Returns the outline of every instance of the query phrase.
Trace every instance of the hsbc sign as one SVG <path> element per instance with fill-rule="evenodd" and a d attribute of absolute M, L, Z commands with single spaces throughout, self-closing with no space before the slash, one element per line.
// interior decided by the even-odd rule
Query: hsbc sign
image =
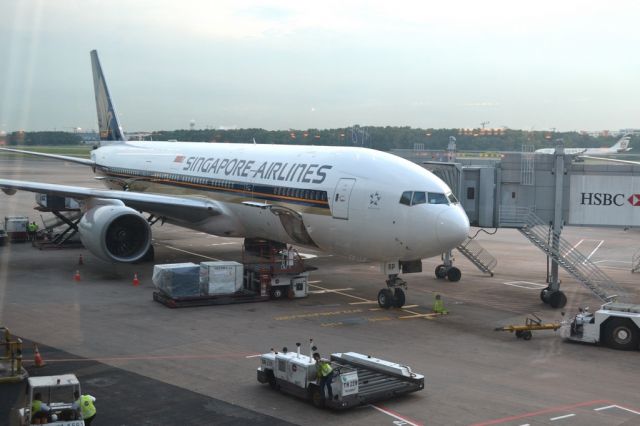
<path fill-rule="evenodd" d="M 627 198 L 625 194 L 619 193 L 581 192 L 581 205 L 598 206 L 624 206 L 626 201 L 633 206 L 640 206 L 640 194 L 633 194 Z"/>
<path fill-rule="evenodd" d="M 572 174 L 570 184 L 569 224 L 582 225 L 635 227 L 640 226 L 640 205 L 640 176 L 626 175 L 588 175 Z"/>

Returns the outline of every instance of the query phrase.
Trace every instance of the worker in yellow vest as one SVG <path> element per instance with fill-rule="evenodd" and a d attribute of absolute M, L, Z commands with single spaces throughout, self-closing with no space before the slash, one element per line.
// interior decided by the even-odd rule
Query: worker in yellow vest
<path fill-rule="evenodd" d="M 325 398 L 324 388 L 327 388 L 328 399 L 332 401 L 333 397 L 331 384 L 333 377 L 333 369 L 330 362 L 321 358 L 319 353 L 313 353 L 313 358 L 316 363 L 317 375 L 317 379 L 319 383 L 321 393 Z"/>
<path fill-rule="evenodd" d="M 73 408 L 78 411 L 81 411 L 82 417 L 86 426 L 90 426 L 92 421 L 95 419 L 97 410 L 94 405 L 96 398 L 90 395 L 80 395 L 78 391 L 74 391 L 74 397 L 76 400 L 73 404 Z"/>
<path fill-rule="evenodd" d="M 439 314 L 446 314 L 449 312 L 444 309 L 444 304 L 442 299 L 440 295 L 436 293 L 434 303 L 433 312 Z"/>
<path fill-rule="evenodd" d="M 33 397 L 31 409 L 31 424 L 44 424 L 48 423 L 48 418 L 50 410 L 50 407 L 43 402 L 42 403 L 42 398 L 41 393 L 36 392 Z"/>

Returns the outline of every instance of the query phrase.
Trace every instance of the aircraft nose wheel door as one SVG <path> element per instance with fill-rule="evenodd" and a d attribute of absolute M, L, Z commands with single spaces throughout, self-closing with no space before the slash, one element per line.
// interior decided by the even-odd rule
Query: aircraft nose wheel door
<path fill-rule="evenodd" d="M 343 178 L 338 181 L 332 203 L 332 214 L 334 218 L 341 219 L 348 219 L 349 201 L 352 190 L 356 180 L 349 178 Z"/>

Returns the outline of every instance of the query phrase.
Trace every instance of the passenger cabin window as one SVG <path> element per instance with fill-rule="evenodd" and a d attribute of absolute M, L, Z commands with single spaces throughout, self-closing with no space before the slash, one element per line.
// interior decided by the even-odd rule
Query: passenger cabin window
<path fill-rule="evenodd" d="M 410 191 L 406 191 L 404 192 L 403 192 L 400 200 L 400 204 L 402 204 L 410 206 L 411 204 L 412 192 Z"/>
<path fill-rule="evenodd" d="M 430 193 L 432 192 L 428 193 L 428 200 L 429 204 L 447 204 L 449 203 L 447 197 L 442 193 Z"/>

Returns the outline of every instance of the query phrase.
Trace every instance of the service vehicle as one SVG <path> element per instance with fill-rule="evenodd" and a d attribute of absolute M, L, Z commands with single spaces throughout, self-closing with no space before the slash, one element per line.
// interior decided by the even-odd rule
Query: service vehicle
<path fill-rule="evenodd" d="M 77 391 L 81 394 L 80 384 L 77 378 L 74 374 L 64 374 L 51 376 L 29 377 L 25 405 L 17 410 L 18 422 L 19 426 L 28 426 L 36 424 L 46 424 L 52 426 L 84 426 L 85 424 L 80 411 L 73 408 L 74 399 L 74 392 Z M 47 405 L 51 409 L 42 417 L 34 418 L 32 411 L 34 396 L 39 393 L 41 396 L 41 402 Z"/>
<path fill-rule="evenodd" d="M 411 367 L 354 352 L 332 353 L 330 360 L 334 376 L 331 384 L 333 396 L 330 400 L 316 379 L 317 372 L 316 363 L 312 356 L 312 352 L 317 350 L 312 344 L 309 356 L 300 353 L 300 343 L 296 343 L 297 352 L 289 352 L 286 347 L 280 352 L 273 351 L 261 355 L 261 364 L 257 371 L 257 380 L 261 383 L 268 383 L 272 388 L 310 401 L 318 408 L 326 407 L 334 409 L 344 409 L 369 403 L 424 389 L 424 376 L 411 371 Z"/>
<path fill-rule="evenodd" d="M 568 340 L 591 343 L 599 343 L 615 349 L 626 350 L 638 349 L 640 340 L 640 305 L 610 302 L 603 305 L 596 312 L 591 313 L 588 308 L 581 308 L 572 320 L 566 323 L 561 330 L 562 336 Z"/>

